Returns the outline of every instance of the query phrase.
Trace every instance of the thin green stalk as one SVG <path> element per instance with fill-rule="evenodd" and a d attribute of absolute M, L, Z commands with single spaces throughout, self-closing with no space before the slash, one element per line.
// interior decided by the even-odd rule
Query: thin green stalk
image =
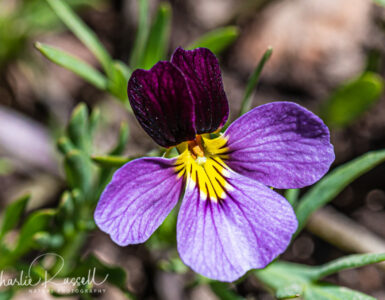
<path fill-rule="evenodd" d="M 272 54 L 273 49 L 272 47 L 268 47 L 258 64 L 256 68 L 251 76 L 248 81 L 248 82 L 242 102 L 239 115 L 240 116 L 249 111 L 251 107 L 251 97 L 252 93 L 256 86 L 259 80 L 262 71 L 264 67 L 264 66 L 271 56 Z"/>
<path fill-rule="evenodd" d="M 134 45 L 130 59 L 130 67 L 134 69 L 136 68 L 138 64 L 142 61 L 142 58 L 145 52 L 145 48 L 147 41 L 150 29 L 149 18 L 148 13 L 149 9 L 149 5 L 148 0 L 137 0 L 139 7 L 139 17 L 137 33 Z"/>

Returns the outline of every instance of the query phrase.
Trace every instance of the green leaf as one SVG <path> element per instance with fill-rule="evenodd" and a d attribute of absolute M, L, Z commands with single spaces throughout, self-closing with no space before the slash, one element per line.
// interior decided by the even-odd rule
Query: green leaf
<path fill-rule="evenodd" d="M 71 71 L 81 77 L 88 82 L 97 88 L 102 90 L 106 90 L 108 81 L 107 78 L 98 71 L 85 62 L 63 51 L 53 47 L 37 42 L 36 41 L 35 47 L 47 58 L 56 64 L 65 68 Z"/>
<path fill-rule="evenodd" d="M 114 63 L 115 68 L 119 70 L 122 74 L 128 83 L 128 81 L 132 73 L 132 71 L 129 67 L 128 65 L 123 62 L 119 60 L 115 60 Z"/>
<path fill-rule="evenodd" d="M 96 35 L 74 12 L 68 5 L 65 1 L 59 0 L 46 0 L 51 7 L 64 24 L 76 35 L 79 39 L 95 56 L 98 59 L 109 78 L 113 70 L 111 70 L 112 64 L 112 60 L 105 48 L 99 40 Z"/>
<path fill-rule="evenodd" d="M 209 32 L 200 37 L 199 39 L 188 46 L 187 49 L 192 49 L 202 47 L 210 49 L 214 54 L 218 55 L 230 45 L 232 44 L 239 35 L 239 29 L 235 26 L 229 26 L 227 27 L 220 28 Z"/>
<path fill-rule="evenodd" d="M 99 124 L 101 115 L 100 110 L 100 109 L 96 107 L 97 108 L 93 108 L 91 115 L 89 119 L 89 133 L 91 137 L 92 137 L 96 129 Z"/>
<path fill-rule="evenodd" d="M 149 69 L 156 63 L 161 60 L 164 60 L 169 42 L 170 29 L 171 21 L 171 7 L 169 3 L 165 2 L 160 4 L 158 10 L 157 15 L 153 24 L 152 25 L 148 39 L 145 49 L 142 61 L 140 64 L 140 68 Z"/>
<path fill-rule="evenodd" d="M 343 257 L 321 266 L 313 268 L 313 273 L 311 277 L 314 281 L 319 279 L 335 273 L 342 270 L 360 267 L 367 265 L 381 262 L 385 261 L 385 253 L 379 253 L 377 254 L 360 254 Z"/>
<path fill-rule="evenodd" d="M 300 194 L 300 189 L 287 189 L 285 192 L 285 197 L 290 204 L 294 207 L 296 206 L 298 200 L 299 192 Z"/>
<path fill-rule="evenodd" d="M 115 61 L 112 67 L 113 71 L 113 76 L 111 76 L 111 80 L 109 82 L 108 87 L 108 91 L 124 104 L 128 111 L 132 112 L 128 99 L 127 90 L 127 84 L 128 80 L 127 76 L 127 72 L 130 72 L 128 68 L 122 63 L 117 61 L 116 63 Z"/>
<path fill-rule="evenodd" d="M 118 168 L 122 166 L 128 162 L 134 159 L 135 158 L 131 158 L 118 156 L 108 155 L 110 156 L 93 156 L 91 157 L 93 161 L 103 167 L 118 167 Z"/>
<path fill-rule="evenodd" d="M 308 286 L 305 290 L 304 295 L 304 300 L 375 300 L 375 298 L 367 295 L 360 292 L 356 291 L 343 287 L 333 285 L 329 284 L 313 284 Z"/>
<path fill-rule="evenodd" d="M 67 136 L 63 136 L 59 138 L 57 142 L 57 147 L 60 152 L 65 155 L 72 150 L 76 149 L 75 148 L 75 147 L 68 137 Z"/>
<path fill-rule="evenodd" d="M 330 98 L 325 103 L 322 109 L 322 113 L 321 114 L 326 123 L 330 126 L 336 126 L 340 127 L 347 126 L 359 117 L 371 107 L 380 97 L 382 93 L 384 85 L 384 81 L 378 74 L 370 72 L 366 72 L 359 77 L 345 84 L 332 94 Z"/>
<path fill-rule="evenodd" d="M 259 80 L 262 71 L 267 61 L 268 61 L 272 54 L 273 49 L 270 46 L 265 52 L 254 71 L 250 77 L 247 84 L 241 105 L 239 116 L 240 114 L 240 116 L 250 110 L 251 106 L 251 97 L 252 93 L 256 86 Z"/>
<path fill-rule="evenodd" d="M 144 53 L 149 33 L 150 28 L 149 21 L 149 5 L 148 0 L 137 0 L 139 12 L 138 10 L 138 16 L 139 16 L 137 33 L 130 59 L 130 66 L 134 69 L 138 68 L 142 60 Z"/>
<path fill-rule="evenodd" d="M 213 281 L 209 283 L 211 289 L 220 300 L 244 300 L 245 298 L 238 295 L 233 291 L 230 290 L 228 284 L 227 284 L 223 282 Z"/>
<path fill-rule="evenodd" d="M 13 255 L 17 255 L 19 256 L 23 254 L 27 251 L 34 245 L 34 237 L 35 233 L 42 231 L 49 231 L 50 229 L 49 224 L 53 217 L 56 213 L 56 211 L 52 209 L 43 209 L 35 212 L 30 215 L 22 227 L 20 233 L 17 246 L 13 252 Z"/>
<path fill-rule="evenodd" d="M 301 297 L 306 300 L 319 300 L 356 299 L 372 300 L 373 298 L 362 293 L 341 287 L 317 282 L 318 275 L 329 275 L 340 270 L 347 268 L 360 266 L 376 262 L 382 261 L 384 257 L 382 253 L 376 256 L 368 254 L 368 256 L 356 255 L 343 258 L 329 263 L 322 266 L 314 267 L 297 264 L 278 261 L 274 262 L 264 269 L 255 271 L 255 274 L 260 281 L 275 291 L 278 299 Z"/>
<path fill-rule="evenodd" d="M 310 277 L 312 273 L 312 268 L 309 266 L 278 261 L 272 263 L 264 269 L 258 270 L 255 271 L 255 274 L 260 281 L 271 288 L 276 291 L 283 287 L 288 286 L 292 284 L 298 284 L 302 286 L 307 285 L 310 281 Z"/>
<path fill-rule="evenodd" d="M 296 298 L 300 296 L 303 292 L 303 286 L 299 284 L 295 283 L 285 286 L 279 288 L 276 293 L 276 297 L 279 299 L 285 299 Z"/>
<path fill-rule="evenodd" d="M 90 189 L 92 185 L 92 166 L 91 161 L 87 155 L 75 149 L 68 152 L 65 158 L 65 169 L 67 177 L 68 184 L 74 189 L 78 188 L 86 195 Z"/>
<path fill-rule="evenodd" d="M 122 122 L 120 126 L 119 134 L 117 142 L 115 146 L 111 151 L 109 154 L 113 156 L 122 154 L 124 151 L 129 138 L 129 127 L 127 123 L 126 122 Z"/>
<path fill-rule="evenodd" d="M 58 207 L 58 212 L 59 214 L 63 214 L 65 216 L 71 216 L 73 215 L 75 211 L 75 207 L 74 200 L 72 197 L 70 192 L 69 191 L 65 191 L 62 196 Z"/>
<path fill-rule="evenodd" d="M 27 204 L 30 198 L 30 195 L 26 195 L 11 203 L 5 208 L 5 210 L 2 216 L 2 224 L 0 228 L 0 241 L 1 241 L 5 234 L 16 226 L 20 220 L 21 217 L 25 210 Z"/>
<path fill-rule="evenodd" d="M 378 165 L 385 161 L 385 150 L 375 151 L 369 152 L 333 170 L 310 189 L 301 199 L 295 211 L 298 219 L 298 225 L 297 234 L 304 227 L 307 220 L 314 211 L 328 203 L 353 181 Z"/>
<path fill-rule="evenodd" d="M 90 134 L 88 124 L 88 111 L 87 106 L 83 103 L 79 103 L 75 108 L 72 113 L 71 118 L 69 122 L 67 130 L 68 136 L 76 147 L 86 153 L 90 152 L 91 145 Z"/>
<path fill-rule="evenodd" d="M 172 245 L 176 246 L 176 230 L 178 211 L 179 211 L 178 206 L 174 208 L 161 225 L 146 243 L 152 249 L 161 249 L 168 248 Z M 175 263 L 180 264 L 176 261 L 167 261 L 171 266 Z M 182 194 L 179 199 L 182 200 Z M 172 267 L 171 269 L 168 271 L 172 271 Z"/>

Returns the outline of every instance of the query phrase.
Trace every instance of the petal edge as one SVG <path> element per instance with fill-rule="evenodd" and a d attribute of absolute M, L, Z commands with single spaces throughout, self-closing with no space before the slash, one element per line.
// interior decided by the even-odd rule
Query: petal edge
<path fill-rule="evenodd" d="M 253 268 L 263 268 L 286 249 L 297 226 L 297 221 L 293 210 L 289 203 L 283 197 L 256 181 L 231 171 L 227 181 L 235 188 L 228 190 L 228 195 L 223 201 L 217 203 L 200 199 L 199 190 L 191 182 L 187 185 L 185 194 L 178 217 L 177 232 L 178 251 L 183 261 L 195 271 L 212 279 L 224 281 L 234 281 Z M 255 199 L 249 196 L 254 195 Z"/>
<path fill-rule="evenodd" d="M 194 139 L 196 133 L 195 126 L 195 121 L 194 102 L 191 96 L 184 76 L 179 69 L 169 62 L 161 61 L 149 70 L 145 70 L 139 69 L 134 71 L 128 83 L 128 98 L 138 121 L 145 131 L 160 145 L 164 147 L 174 146 L 184 141 L 190 140 Z"/>
<path fill-rule="evenodd" d="M 273 102 L 255 108 L 232 123 L 223 135 L 228 139 L 229 157 L 227 163 L 232 170 L 276 188 L 299 188 L 313 184 L 326 174 L 335 158 L 333 146 L 330 142 L 330 136 L 328 128 L 319 117 L 296 103 L 290 102 Z"/>
<path fill-rule="evenodd" d="M 208 133 L 213 132 L 220 128 L 226 123 L 229 113 L 229 107 L 226 95 L 223 86 L 221 73 L 218 60 L 212 52 L 206 48 L 199 48 L 192 50 L 185 50 L 179 47 L 174 52 L 170 61 L 181 70 L 185 77 L 195 103 L 195 124 L 197 133 Z"/>
<path fill-rule="evenodd" d="M 120 246 L 125 246 L 129 244 L 144 243 L 161 224 L 177 203 L 183 187 L 183 182 L 175 175 L 173 160 L 161 158 L 141 158 L 128 163 L 115 172 L 112 180 L 108 185 L 102 194 L 95 211 L 94 218 L 97 225 L 100 229 L 110 235 L 112 240 Z"/>

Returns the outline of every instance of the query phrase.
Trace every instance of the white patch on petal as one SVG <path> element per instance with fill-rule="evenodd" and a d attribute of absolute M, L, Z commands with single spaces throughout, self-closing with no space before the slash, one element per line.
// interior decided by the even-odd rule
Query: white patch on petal
<path fill-rule="evenodd" d="M 205 193 L 202 191 L 200 191 L 200 199 L 205 201 L 206 199 L 207 201 L 207 197 L 206 193 Z"/>
<path fill-rule="evenodd" d="M 203 165 L 207 160 L 208 159 L 204 156 L 202 157 L 198 156 L 195 161 L 197 161 L 195 162 L 199 165 Z"/>

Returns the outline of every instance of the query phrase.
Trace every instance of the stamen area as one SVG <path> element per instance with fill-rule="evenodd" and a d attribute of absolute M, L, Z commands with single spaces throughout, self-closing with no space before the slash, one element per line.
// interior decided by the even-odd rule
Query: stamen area
<path fill-rule="evenodd" d="M 229 151 L 225 148 L 227 140 L 221 137 L 211 140 L 201 136 L 193 141 L 189 141 L 181 144 L 177 147 L 182 153 L 177 159 L 175 165 L 175 170 L 179 177 L 185 176 L 183 177 L 189 185 L 197 186 L 200 192 L 200 196 L 203 201 L 209 199 L 214 202 L 218 202 L 224 199 L 226 195 L 226 190 L 230 189 L 231 187 L 227 180 L 229 173 L 228 168 L 224 161 L 226 157 L 225 153 Z"/>

